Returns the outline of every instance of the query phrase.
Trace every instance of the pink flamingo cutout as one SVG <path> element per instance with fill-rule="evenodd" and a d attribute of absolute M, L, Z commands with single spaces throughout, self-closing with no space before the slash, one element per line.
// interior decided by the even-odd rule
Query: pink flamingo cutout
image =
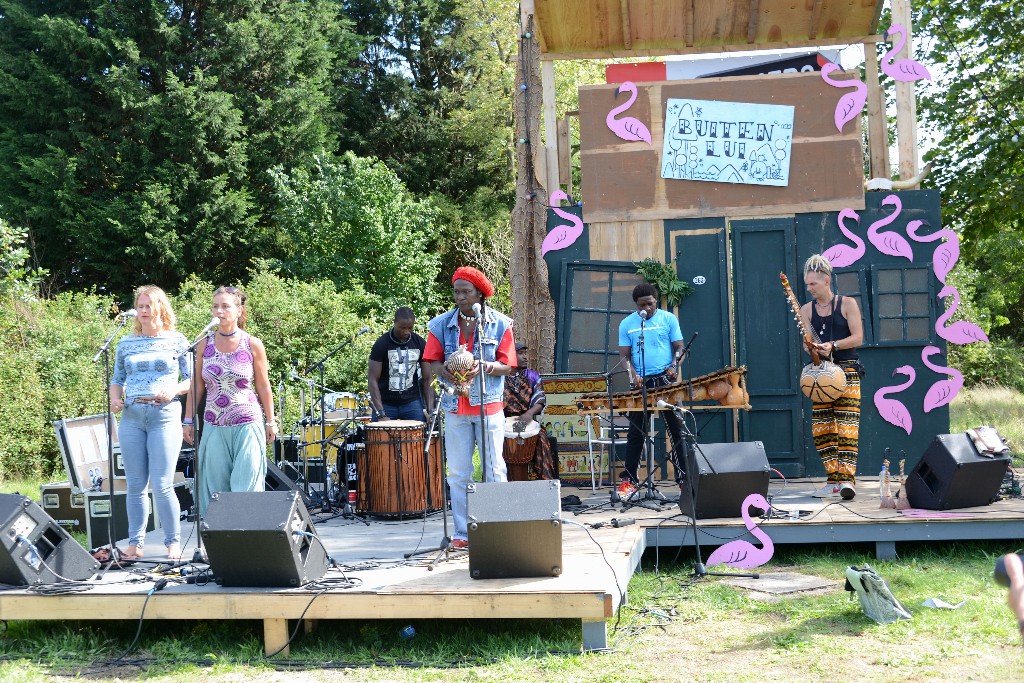
<path fill-rule="evenodd" d="M 550 194 L 549 198 L 554 212 L 563 219 L 568 220 L 572 224 L 564 224 L 554 227 L 546 236 L 542 244 L 542 256 L 550 251 L 564 249 L 571 245 L 582 235 L 584 228 L 581 218 L 572 213 L 563 210 L 559 208 L 561 201 L 569 199 L 562 190 L 556 190 Z"/>
<path fill-rule="evenodd" d="M 902 211 L 902 203 L 898 195 L 892 194 L 882 200 L 881 204 L 895 206 L 895 212 L 878 220 L 870 225 L 867 232 L 868 239 L 879 252 L 887 255 L 904 257 L 913 262 L 913 251 L 908 241 L 898 233 L 890 231 L 880 233 L 879 229 L 893 223 Z"/>
<path fill-rule="evenodd" d="M 924 412 L 927 413 L 934 409 L 951 403 L 964 385 L 963 374 L 954 368 L 940 366 L 930 362 L 929 357 L 942 351 L 937 347 L 930 345 L 923 348 L 921 356 L 923 364 L 937 374 L 949 375 L 949 379 L 937 380 L 927 391 L 923 402 Z"/>
<path fill-rule="evenodd" d="M 621 92 L 625 91 L 631 93 L 628 101 L 609 111 L 606 117 L 606 125 L 613 133 L 622 139 L 629 141 L 644 141 L 651 145 L 652 141 L 651 133 L 645 124 L 633 117 L 625 117 L 618 119 L 614 118 L 629 109 L 637 98 L 637 87 L 632 81 L 624 81 L 616 90 L 616 99 Z"/>
<path fill-rule="evenodd" d="M 769 561 L 774 553 L 774 545 L 770 537 L 754 523 L 749 514 L 748 507 L 754 507 L 767 511 L 771 508 L 766 500 L 761 494 L 753 493 L 745 498 L 741 506 L 741 514 L 748 531 L 763 544 L 760 548 L 745 540 L 734 540 L 716 549 L 707 560 L 707 566 L 713 566 L 723 564 L 738 568 L 749 569 L 761 566 Z"/>
<path fill-rule="evenodd" d="M 835 108 L 834 120 L 837 130 L 841 133 L 845 124 L 859 116 L 866 102 L 867 96 L 867 87 L 860 79 L 836 80 L 830 77 L 833 72 L 843 70 L 837 65 L 829 61 L 821 69 L 821 76 L 824 81 L 831 86 L 842 89 L 854 88 L 853 92 L 842 94 Z"/>
<path fill-rule="evenodd" d="M 960 296 L 957 288 L 951 285 L 945 285 L 937 295 L 940 300 L 949 297 L 953 297 L 953 305 L 942 315 L 938 318 L 935 324 L 935 331 L 942 338 L 949 342 L 961 345 L 982 341 L 989 342 L 988 338 L 984 331 L 977 325 L 968 321 L 957 321 L 945 327 L 946 321 L 955 314 L 959 306 Z"/>
<path fill-rule="evenodd" d="M 901 374 L 910 378 L 902 384 L 879 388 L 875 393 L 873 399 L 876 408 L 883 419 L 892 424 L 903 429 L 910 435 L 912 428 L 912 417 L 904 403 L 896 399 L 886 398 L 890 394 L 899 393 L 910 387 L 916 379 L 916 373 L 913 367 L 906 365 L 895 368 L 892 375 Z"/>
<path fill-rule="evenodd" d="M 899 34 L 899 38 L 889 50 L 883 55 L 880 65 L 881 70 L 896 81 L 910 82 L 921 80 L 931 80 L 931 76 L 927 68 L 912 58 L 904 58 L 890 62 L 894 57 L 904 46 L 906 42 L 906 28 L 901 24 L 897 23 L 891 25 L 886 32 L 887 39 L 894 33 Z"/>
<path fill-rule="evenodd" d="M 929 225 L 927 221 L 915 220 L 908 223 L 906 229 L 908 235 L 917 242 L 932 242 L 946 238 L 946 242 L 942 243 L 935 248 L 932 259 L 934 275 L 942 284 L 946 284 L 946 278 L 948 274 L 958 261 L 960 253 L 960 241 L 958 235 L 951 229 L 943 229 L 923 237 L 917 236 L 917 230 L 923 225 Z"/>
<path fill-rule="evenodd" d="M 831 264 L 833 268 L 842 268 L 851 265 L 862 257 L 866 252 L 865 242 L 857 235 L 844 225 L 844 219 L 852 219 L 860 223 L 860 217 L 854 210 L 846 208 L 840 211 L 838 218 L 838 225 L 842 233 L 854 243 L 853 247 L 840 243 L 831 246 L 822 254 Z"/>

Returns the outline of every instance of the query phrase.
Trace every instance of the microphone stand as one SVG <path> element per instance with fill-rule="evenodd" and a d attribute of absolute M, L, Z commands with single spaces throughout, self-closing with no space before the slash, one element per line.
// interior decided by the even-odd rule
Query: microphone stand
<path fill-rule="evenodd" d="M 362 334 L 370 330 L 367 328 L 363 328 L 351 338 L 341 343 L 326 355 L 307 369 L 306 375 L 318 367 L 319 373 L 320 395 L 319 400 L 321 420 L 320 425 L 320 441 L 323 476 L 324 493 L 320 511 L 328 514 L 334 512 L 331 504 L 330 479 L 328 473 L 325 398 L 324 386 L 325 382 L 324 374 L 326 361 L 351 344 Z M 347 491 L 348 487 L 347 474 L 345 472 L 344 490 L 340 490 L 344 501 L 341 516 L 346 519 L 359 519 L 369 526 L 368 521 L 355 515 L 348 499 Z M 339 485 L 342 477 L 339 473 Z"/>
<path fill-rule="evenodd" d="M 694 542 L 696 560 L 694 566 L 694 576 L 698 578 L 713 576 L 743 577 L 757 579 L 761 578 L 758 573 L 739 573 L 709 572 L 703 562 L 696 517 L 696 503 L 698 492 L 694 475 L 697 473 L 696 452 L 712 467 L 712 463 L 704 454 L 696 440 L 696 422 L 691 409 L 684 410 L 674 405 L 673 409 L 690 415 L 694 420 L 694 432 L 688 428 L 685 420 L 681 419 L 680 423 L 683 440 L 682 467 L 683 467 L 689 494 L 690 506 L 689 514 Z M 693 407 L 692 378 L 692 368 L 688 352 L 698 333 L 695 332 L 682 351 L 687 364 L 688 387 L 687 398 L 688 409 Z"/>
<path fill-rule="evenodd" d="M 110 393 L 110 384 L 111 374 L 109 349 L 113 339 L 117 334 L 127 324 L 128 316 L 120 315 L 120 321 L 111 333 L 101 345 L 91 362 L 96 363 L 103 357 L 104 373 L 105 415 L 105 424 L 108 467 L 108 504 L 111 511 L 115 510 L 114 499 L 114 484 L 113 435 L 114 416 L 111 410 Z M 114 516 L 112 513 L 108 518 L 107 523 L 108 529 L 107 536 L 110 547 L 108 562 L 115 563 L 120 560 L 120 552 L 116 546 L 114 527 Z"/>
<path fill-rule="evenodd" d="M 202 506 L 202 477 L 203 469 L 200 461 L 199 450 L 202 433 L 203 415 L 206 411 L 200 410 L 198 389 L 200 380 L 196 372 L 196 349 L 200 342 L 208 338 L 208 333 L 212 327 L 203 330 L 187 349 L 191 360 L 191 385 L 190 390 L 193 401 L 193 439 L 194 461 L 193 496 L 194 509 L 193 518 L 195 536 L 197 545 L 193 555 L 192 561 L 196 563 L 205 563 L 206 559 L 203 552 L 203 543 L 201 528 L 203 511 Z"/>
<path fill-rule="evenodd" d="M 440 561 L 450 559 L 451 543 L 448 526 L 448 488 L 443 477 L 447 465 L 446 450 L 442 442 L 440 449 L 441 455 L 440 471 L 442 496 L 441 507 L 443 526 L 443 535 L 439 546 L 422 550 L 414 550 L 403 554 L 404 558 L 408 559 L 417 555 L 438 551 L 437 555 L 432 559 L 427 567 L 428 571 L 432 571 Z M 431 478 L 429 453 L 432 439 L 439 422 L 441 410 L 441 397 L 437 397 L 427 430 L 427 436 L 424 448 L 424 456 L 426 487 L 426 509 L 430 508 L 432 502 L 430 490 Z M 438 429 L 439 438 L 443 435 L 443 429 Z M 426 523 L 427 510 L 424 510 L 424 523 Z M 442 393 L 450 389 L 445 388 Z"/>
<path fill-rule="evenodd" d="M 623 512 L 633 505 L 659 511 L 662 509 L 660 502 L 666 500 L 664 496 L 656 490 L 653 484 L 654 463 L 651 437 L 648 431 L 650 427 L 646 371 L 645 344 L 645 328 L 646 316 L 642 316 L 640 332 L 638 342 L 641 366 L 640 370 L 642 403 L 643 447 L 642 453 L 647 469 L 647 476 L 641 486 L 644 490 L 643 494 L 638 495 L 639 491 L 633 493 L 623 501 Z"/>
<path fill-rule="evenodd" d="M 484 312 L 482 306 L 480 313 L 476 318 L 477 322 L 475 333 L 476 349 L 477 353 L 476 358 L 478 370 L 477 377 L 480 396 L 479 412 L 480 418 L 480 437 L 478 441 L 482 471 L 481 478 L 484 482 L 489 481 L 488 456 L 488 442 L 486 426 L 485 401 L 484 403 L 485 391 L 483 373 L 483 361 L 482 330 L 484 323 Z"/>
<path fill-rule="evenodd" d="M 614 370 L 620 363 L 616 363 L 612 370 L 601 374 L 606 380 L 606 388 L 608 395 L 608 418 L 602 418 L 599 414 L 596 420 L 606 419 L 609 425 L 610 442 L 609 463 L 609 481 L 611 485 L 610 499 L 604 502 L 584 507 L 574 511 L 574 516 L 613 505 L 621 501 L 614 484 L 611 470 L 615 455 L 616 447 L 616 427 L 614 422 L 613 391 L 611 377 L 629 372 L 626 370 Z"/>

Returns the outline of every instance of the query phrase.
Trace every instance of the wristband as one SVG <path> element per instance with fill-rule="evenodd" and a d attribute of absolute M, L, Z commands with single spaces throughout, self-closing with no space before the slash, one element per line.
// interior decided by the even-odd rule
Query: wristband
<path fill-rule="evenodd" d="M 182 421 L 182 425 L 185 426 L 192 426 L 194 421 L 193 418 L 184 418 Z"/>

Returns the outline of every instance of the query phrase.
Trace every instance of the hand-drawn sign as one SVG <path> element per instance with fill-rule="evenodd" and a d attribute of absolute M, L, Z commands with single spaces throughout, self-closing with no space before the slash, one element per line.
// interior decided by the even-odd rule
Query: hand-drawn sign
<path fill-rule="evenodd" d="M 793 130 L 794 106 L 683 99 L 668 99 L 662 161 L 662 178 L 777 186 L 788 186 Z"/>

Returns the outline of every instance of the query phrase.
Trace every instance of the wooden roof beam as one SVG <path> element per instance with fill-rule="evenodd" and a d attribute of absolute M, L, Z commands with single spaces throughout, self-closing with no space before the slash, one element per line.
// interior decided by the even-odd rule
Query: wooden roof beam
<path fill-rule="evenodd" d="M 760 0 L 749 0 L 749 15 L 747 33 L 747 43 L 752 44 L 755 42 L 758 32 L 759 8 Z"/>
<path fill-rule="evenodd" d="M 811 16 L 808 33 L 808 40 L 812 40 L 816 39 L 818 31 L 818 26 L 820 19 L 822 0 L 814 0 L 811 13 Z"/>
<path fill-rule="evenodd" d="M 541 61 L 552 61 L 590 59 L 631 58 L 645 58 L 694 54 L 706 54 L 710 52 L 723 53 L 742 51 L 765 51 L 795 48 L 819 48 L 825 45 L 843 45 L 861 43 L 875 43 L 883 41 L 880 35 L 847 36 L 842 39 L 783 41 L 751 45 L 745 43 L 695 47 L 657 48 L 637 50 L 609 49 L 597 49 L 574 52 L 549 52 L 540 54 Z"/>
<path fill-rule="evenodd" d="M 695 19 L 695 15 L 694 0 L 687 0 L 683 3 L 684 10 L 685 36 L 686 46 L 691 49 L 694 45 Z"/>
<path fill-rule="evenodd" d="M 620 0 L 620 10 L 622 31 L 623 43 L 624 47 L 629 50 L 632 49 L 632 34 L 630 18 L 629 0 Z"/>

